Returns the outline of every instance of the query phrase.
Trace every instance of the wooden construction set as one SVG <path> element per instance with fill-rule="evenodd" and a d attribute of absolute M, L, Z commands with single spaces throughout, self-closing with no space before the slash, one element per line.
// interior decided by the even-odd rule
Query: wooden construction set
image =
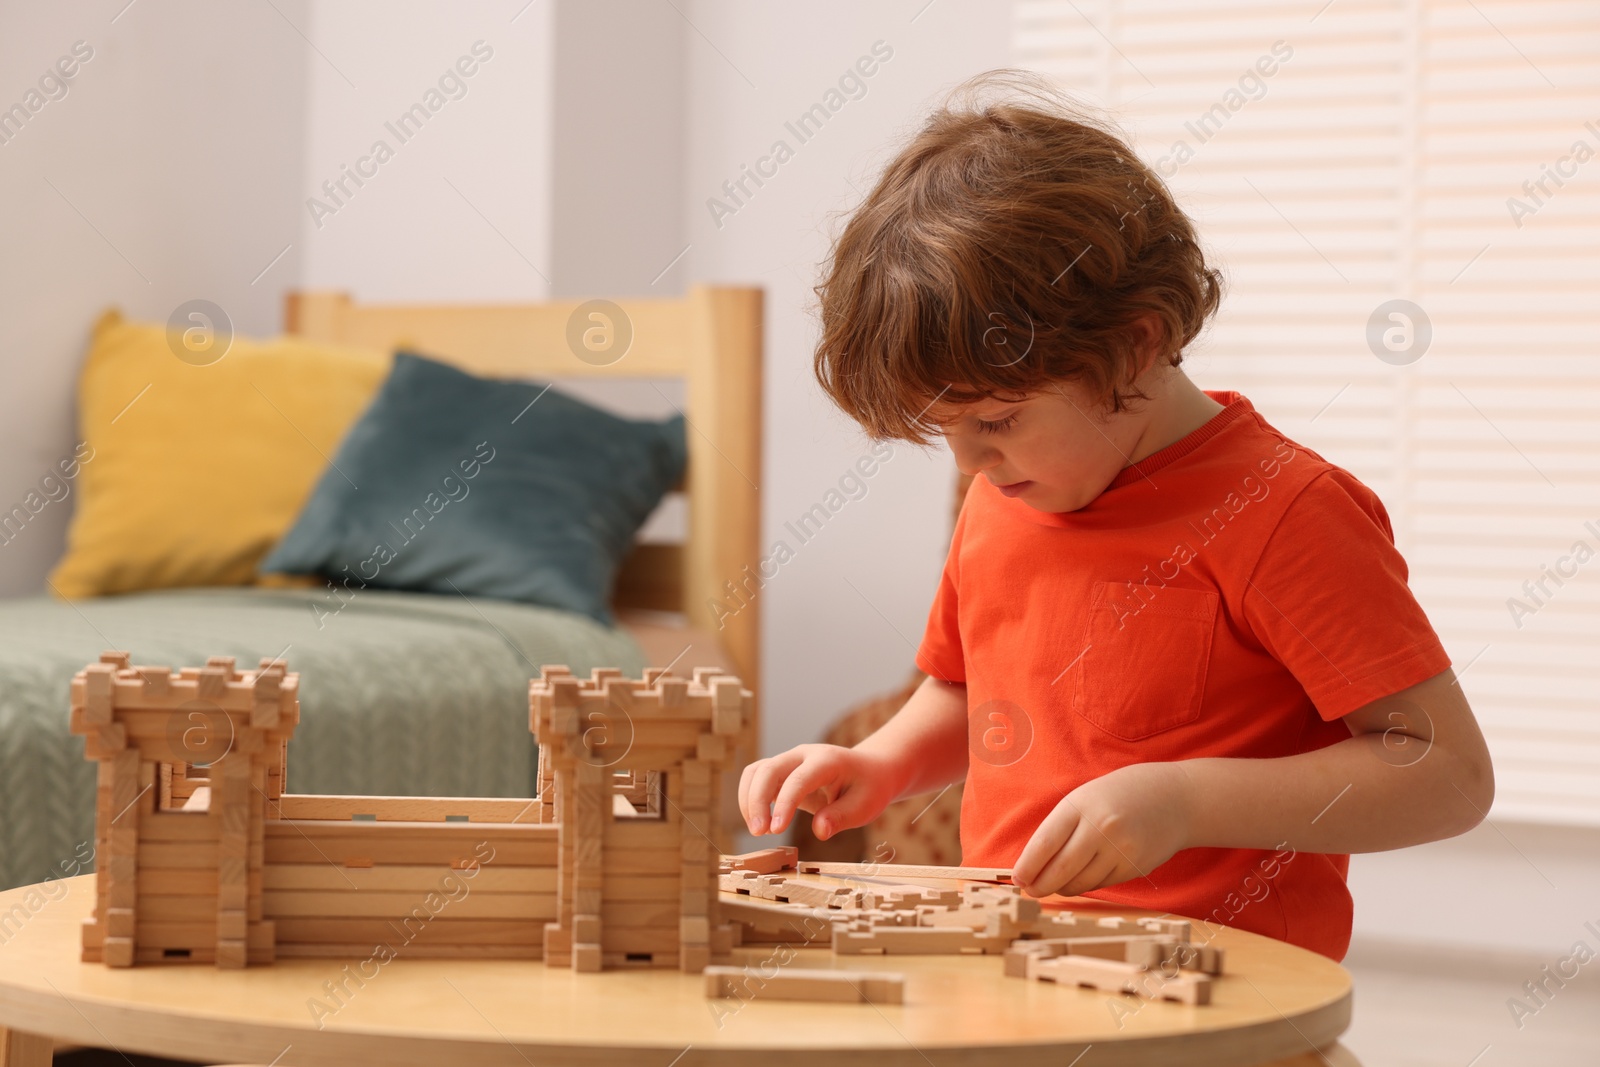
<path fill-rule="evenodd" d="M 231 658 L 214 656 L 203 669 L 133 666 L 125 652 L 106 652 L 71 681 L 71 729 L 86 738 L 86 756 L 99 764 L 96 815 L 97 901 L 83 932 L 83 959 L 115 966 L 188 961 L 235 968 L 285 957 L 367 957 L 377 945 L 413 956 L 529 958 L 592 972 L 607 964 L 700 969 L 731 946 L 736 932 L 719 916 L 718 853 L 709 835 L 720 801 L 721 769 L 748 718 L 752 696 L 737 679 L 703 667 L 690 680 L 648 670 L 642 680 L 624 680 L 618 670 L 597 669 L 587 681 L 551 666 L 530 682 L 530 725 L 540 745 L 540 793 L 536 799 L 301 796 L 284 792 L 286 749 L 299 718 L 298 676 L 274 659 L 241 673 Z"/>
<path fill-rule="evenodd" d="M 650 669 L 637 681 L 603 668 L 580 680 L 563 667 L 545 667 L 529 686 L 530 728 L 539 743 L 539 794 L 528 799 L 320 796 L 285 793 L 287 745 L 299 720 L 298 677 L 277 659 L 240 672 L 230 657 L 212 657 L 202 669 L 134 666 L 125 652 L 107 652 L 71 680 L 71 725 L 98 766 L 95 908 L 83 927 L 82 959 L 114 966 L 186 962 L 237 968 L 282 958 L 383 956 L 534 959 L 588 973 L 610 967 L 672 968 L 705 975 L 707 997 L 901 1002 L 904 978 L 889 972 L 784 968 L 774 975 L 709 964 L 738 945 L 828 945 L 835 955 L 1002 954 L 1007 975 L 1195 1004 L 1209 1003 L 1211 979 L 1222 972 L 1221 950 L 1192 943 L 1185 920 L 1108 918 L 1045 910 L 996 869 L 800 862 L 793 847 L 722 857 L 713 844 L 723 771 L 750 716 L 751 694 L 738 679 L 703 667 L 689 679 Z"/>
<path fill-rule="evenodd" d="M 1209 1003 L 1212 978 L 1222 973 L 1223 951 L 1191 942 L 1191 923 L 1183 919 L 1101 917 L 1046 910 L 1008 883 L 1009 873 L 998 869 L 799 862 L 792 849 L 773 849 L 724 859 L 720 888 L 738 896 L 725 900 L 722 913 L 739 927 L 741 944 L 827 944 L 835 955 L 1003 954 L 1006 975 L 1199 1005 Z M 901 1001 L 901 976 L 848 971 L 784 972 L 777 992 L 760 983 L 759 994 L 791 999 Z M 749 983 L 741 987 L 729 967 L 707 971 L 707 996 L 751 995 Z M 803 874 L 851 880 L 845 886 L 806 879 Z"/>

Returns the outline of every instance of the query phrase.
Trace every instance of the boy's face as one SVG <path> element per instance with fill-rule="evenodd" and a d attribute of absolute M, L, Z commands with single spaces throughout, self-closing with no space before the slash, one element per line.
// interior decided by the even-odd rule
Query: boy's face
<path fill-rule="evenodd" d="M 1073 512 L 1092 502 L 1130 461 L 1149 420 L 1137 412 L 1107 413 L 1103 404 L 1073 382 L 1056 382 L 1041 392 L 1014 398 L 991 398 L 966 404 L 938 406 L 929 413 L 936 418 L 962 472 L 985 477 L 1004 494 L 1018 499 L 1042 512 Z"/>

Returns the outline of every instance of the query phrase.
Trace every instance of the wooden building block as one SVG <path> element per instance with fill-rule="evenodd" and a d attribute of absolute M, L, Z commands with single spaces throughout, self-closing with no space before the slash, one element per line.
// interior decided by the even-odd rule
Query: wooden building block
<path fill-rule="evenodd" d="M 853 892 L 849 887 L 823 885 L 794 879 L 787 879 L 783 884 L 783 896 L 789 903 L 811 907 L 842 908 L 850 906 Z"/>
<path fill-rule="evenodd" d="M 1050 957 L 1034 954 L 1027 959 L 1027 977 L 1093 988 L 1104 992 L 1132 994 L 1149 999 L 1168 999 L 1196 1005 L 1208 1004 L 1210 1000 L 1211 979 L 1205 975 L 1186 973 L 1170 975 L 1157 970 L 1144 970 L 1132 964 L 1089 956 L 1069 955 Z"/>
<path fill-rule="evenodd" d="M 862 922 L 833 924 L 832 947 L 836 955 L 884 954 L 1003 954 L 1010 941 L 963 928 L 936 928 L 916 926 L 875 926 Z"/>
<path fill-rule="evenodd" d="M 169 695 L 172 681 L 172 672 L 170 667 L 160 666 L 142 666 L 137 669 L 141 682 L 143 700 L 158 704 L 165 701 Z"/>
<path fill-rule="evenodd" d="M 753 895 L 760 875 L 754 872 L 741 870 L 734 870 L 719 875 L 719 886 L 722 891 Z"/>
<path fill-rule="evenodd" d="M 84 680 L 84 720 L 92 725 L 111 725 L 115 673 L 117 669 L 116 665 L 101 662 L 87 666 L 82 673 Z"/>
<path fill-rule="evenodd" d="M 280 685 L 284 674 L 280 669 L 260 670 L 255 676 L 252 685 L 253 702 L 250 717 L 250 726 L 259 729 L 276 729 L 280 724 Z"/>
<path fill-rule="evenodd" d="M 712 871 L 708 859 L 692 860 L 684 860 L 680 857 L 674 856 L 679 865 L 681 887 L 685 889 L 695 888 L 708 889 L 714 884 Z M 654 873 L 662 867 L 651 867 L 645 873 Z"/>
<path fill-rule="evenodd" d="M 671 676 L 661 677 L 656 687 L 659 694 L 660 707 L 665 711 L 683 708 L 687 705 L 690 682 L 685 679 Z"/>
<path fill-rule="evenodd" d="M 1024 978 L 1029 977 L 1027 969 L 1029 958 L 1037 954 L 1048 959 L 1061 954 L 1056 944 L 1034 940 L 1016 940 L 1003 954 L 1003 972 L 1007 977 Z"/>
<path fill-rule="evenodd" d="M 1190 942 L 1192 934 L 1191 924 L 1188 920 L 1176 919 L 1149 918 L 1133 920 L 1149 932 L 1162 935 L 1181 942 Z"/>
<path fill-rule="evenodd" d="M 784 874 L 768 874 L 766 875 L 756 875 L 749 885 L 749 894 L 760 899 L 776 901 L 785 903 L 789 902 L 786 887 L 789 880 Z"/>
<path fill-rule="evenodd" d="M 105 936 L 113 937 L 132 938 L 135 934 L 135 912 L 133 908 L 121 907 L 111 907 L 106 910 Z"/>
<path fill-rule="evenodd" d="M 704 971 L 706 997 L 712 999 L 725 998 L 848 1003 L 899 1004 L 904 1002 L 904 975 L 896 972 L 853 971 L 781 967 L 772 975 L 749 972 L 746 968 L 727 966 L 707 966 Z"/>
<path fill-rule="evenodd" d="M 220 909 L 217 914 L 216 930 L 219 938 L 229 940 L 245 940 L 247 930 L 247 915 L 243 909 Z"/>
<path fill-rule="evenodd" d="M 831 941 L 833 925 L 852 917 L 848 914 L 826 909 L 776 905 L 740 896 L 736 899 L 724 898 L 720 903 L 721 912 L 726 919 L 740 926 L 743 943 L 765 943 L 782 942 L 802 944 L 827 943 Z"/>
<path fill-rule="evenodd" d="M 601 696 L 608 709 L 619 713 L 625 719 L 634 708 L 634 692 L 630 683 L 618 677 L 604 680 L 601 687 Z"/>
<path fill-rule="evenodd" d="M 105 937 L 102 943 L 101 954 L 102 960 L 107 966 L 116 967 L 129 967 L 133 966 L 134 940 L 130 937 Z"/>
<path fill-rule="evenodd" d="M 993 918 L 1003 919 L 1019 930 L 1028 930 L 1041 913 L 1038 900 L 1030 898 L 1019 898 L 1002 904 L 951 907 L 940 905 L 923 905 L 916 908 L 921 926 L 963 926 L 974 929 L 986 929 Z"/>
<path fill-rule="evenodd" d="M 1023 951 L 1046 958 L 1069 955 L 1091 957 L 1127 963 L 1143 970 L 1175 971 L 1179 969 L 1180 943 L 1156 934 L 1033 940 L 1015 942 L 1013 947 L 1022 947 Z"/>
<path fill-rule="evenodd" d="M 737 855 L 724 855 L 720 857 L 720 866 L 727 871 L 748 871 L 760 874 L 773 874 L 783 870 L 798 870 L 798 848 L 791 846 L 780 846 Z"/>
<path fill-rule="evenodd" d="M 220 939 L 216 942 L 215 957 L 216 966 L 223 969 L 243 969 L 247 964 L 247 943 L 242 939 Z"/>
<path fill-rule="evenodd" d="M 196 699 L 208 702 L 222 702 L 227 694 L 227 684 L 231 677 L 231 670 L 216 666 L 208 666 L 198 671 Z"/>
<path fill-rule="evenodd" d="M 727 676 L 720 676 L 710 681 L 713 696 L 712 727 L 714 734 L 726 736 L 738 734 L 742 730 L 745 709 L 742 686 L 738 679 Z"/>
<path fill-rule="evenodd" d="M 1178 966 L 1185 970 L 1192 970 L 1214 976 L 1223 974 L 1224 962 L 1224 950 L 1213 946 L 1179 942 L 1174 955 Z"/>
<path fill-rule="evenodd" d="M 915 911 L 923 907 L 948 908 L 960 900 L 959 894 L 952 890 L 943 890 L 917 885 L 874 884 L 861 887 L 859 898 L 861 907 L 870 909 Z"/>
<path fill-rule="evenodd" d="M 845 877 L 856 876 L 909 879 L 922 878 L 934 878 L 1011 883 L 1010 869 L 998 868 L 964 867 L 842 862 L 800 861 L 798 872 Z"/>

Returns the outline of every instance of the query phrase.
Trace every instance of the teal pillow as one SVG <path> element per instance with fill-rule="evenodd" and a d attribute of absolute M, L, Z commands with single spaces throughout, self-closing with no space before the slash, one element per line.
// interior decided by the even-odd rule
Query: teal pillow
<path fill-rule="evenodd" d="M 411 353 L 399 352 L 378 394 L 349 431 L 293 526 L 260 566 L 263 571 L 320 575 L 353 590 L 367 586 L 499 598 L 570 610 L 611 625 L 609 603 L 616 572 L 645 519 L 681 477 L 687 457 L 684 418 L 641 422 L 614 416 L 538 383 L 483 379 Z"/>

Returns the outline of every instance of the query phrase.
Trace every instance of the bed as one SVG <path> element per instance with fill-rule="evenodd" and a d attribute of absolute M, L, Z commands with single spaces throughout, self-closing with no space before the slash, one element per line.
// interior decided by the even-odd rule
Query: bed
<path fill-rule="evenodd" d="M 47 597 L 0 600 L 0 886 L 10 887 L 81 872 L 93 830 L 94 770 L 66 726 L 71 675 L 108 647 L 129 650 L 137 662 L 198 666 L 210 655 L 231 655 L 244 662 L 282 654 L 301 675 L 302 722 L 290 749 L 289 788 L 298 793 L 458 796 L 532 796 L 536 788 L 536 748 L 527 726 L 527 682 L 543 663 L 563 663 L 584 674 L 593 667 L 719 666 L 758 691 L 759 612 L 718 610 L 726 582 L 759 556 L 762 292 L 754 288 L 698 286 L 680 298 L 615 301 L 633 323 L 633 342 L 624 359 L 603 366 L 579 361 L 566 349 L 566 327 L 580 300 L 517 305 L 364 304 L 337 293 L 291 293 L 287 299 L 285 331 L 311 339 L 385 349 L 416 348 L 478 375 L 564 381 L 630 379 L 678 381 L 689 429 L 687 470 L 674 509 L 684 518 L 677 536 L 644 535 L 617 575 L 614 628 L 570 612 L 491 599 L 364 589 L 333 617 L 318 618 L 309 605 L 323 590 L 248 587 L 172 590 L 70 601 Z M 755 754 L 759 728 L 754 719 L 740 746 L 740 764 Z"/>

